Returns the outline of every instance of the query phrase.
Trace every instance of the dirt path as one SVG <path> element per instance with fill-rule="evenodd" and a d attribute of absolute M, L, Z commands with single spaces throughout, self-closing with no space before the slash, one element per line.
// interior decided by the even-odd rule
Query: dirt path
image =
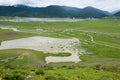
<path fill-rule="evenodd" d="M 15 26 L 0 26 L 0 29 L 8 29 L 18 32 L 19 32 L 21 31 L 17 29 L 19 28 Z"/>
<path fill-rule="evenodd" d="M 91 42 L 95 43 L 93 36 L 89 35 L 88 35 L 90 38 Z"/>

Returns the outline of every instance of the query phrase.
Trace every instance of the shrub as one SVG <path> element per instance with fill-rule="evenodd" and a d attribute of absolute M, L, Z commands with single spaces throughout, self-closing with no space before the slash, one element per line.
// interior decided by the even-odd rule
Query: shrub
<path fill-rule="evenodd" d="M 46 76 L 44 80 L 57 80 L 56 77 L 52 76 Z"/>
<path fill-rule="evenodd" d="M 7 74 L 3 76 L 2 80 L 25 80 L 25 75 L 19 74 Z"/>
<path fill-rule="evenodd" d="M 96 66 L 95 64 L 95 69 L 97 70 L 101 70 L 102 68 L 101 64 L 97 64 Z"/>
<path fill-rule="evenodd" d="M 38 75 L 44 75 L 45 74 L 43 70 L 39 69 L 35 72 L 37 76 Z"/>

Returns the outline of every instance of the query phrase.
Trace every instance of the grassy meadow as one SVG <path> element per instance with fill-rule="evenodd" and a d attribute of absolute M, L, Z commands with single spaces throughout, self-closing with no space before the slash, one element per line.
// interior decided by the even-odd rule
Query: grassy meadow
<path fill-rule="evenodd" d="M 4 26 L 19 27 L 17 28 L 21 31 L 20 32 L 16 32 L 11 30 L 5 29 L 7 30 L 0 29 L 0 43 L 3 41 L 17 39 L 35 36 L 43 36 L 57 38 L 78 38 L 82 44 L 75 47 L 79 49 L 84 48 L 85 50 L 86 51 L 81 54 L 80 53 L 80 58 L 82 61 L 78 63 L 67 62 L 63 63 L 62 62 L 58 63 L 52 63 L 46 64 L 45 61 L 45 57 L 48 56 L 69 56 L 72 54 L 66 53 L 54 54 L 50 53 L 46 53 L 33 50 L 23 49 L 14 49 L 0 50 L 0 80 L 120 80 L 120 19 L 114 19 L 108 18 L 104 19 L 88 20 L 77 22 L 42 22 L 38 21 L 24 22 L 0 21 L 0 26 Z M 11 19 L 12 17 L 11 18 L 7 17 L 0 17 L 1 21 L 3 19 Z"/>

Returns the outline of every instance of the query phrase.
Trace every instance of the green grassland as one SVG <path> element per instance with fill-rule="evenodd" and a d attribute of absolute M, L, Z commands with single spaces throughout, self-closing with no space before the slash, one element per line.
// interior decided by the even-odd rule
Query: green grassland
<path fill-rule="evenodd" d="M 119 19 L 115 19 L 107 18 L 109 19 L 91 20 L 87 20 L 79 22 L 40 22 L 36 21 L 30 22 L 18 22 L 0 21 L 0 26 L 12 26 L 14 27 L 19 26 L 19 28 L 18 29 L 22 32 L 15 32 L 11 30 L 4 30 L 0 29 L 0 42 L 7 40 L 17 39 L 22 38 L 34 36 L 43 36 L 59 38 L 70 38 L 74 37 L 79 39 L 82 45 L 75 46 L 79 49 L 84 48 L 86 51 L 82 54 L 84 55 L 80 55 L 81 62 L 77 63 L 54 63 L 46 64 L 45 61 L 45 57 L 48 56 L 70 56 L 70 54 L 68 53 L 53 54 L 40 52 L 38 51 L 23 49 L 16 49 L 0 50 L 0 79 L 7 80 L 6 77 L 10 77 L 11 79 L 9 80 L 14 80 L 15 76 L 19 76 L 17 77 L 21 78 L 16 80 L 24 80 L 28 75 L 33 76 L 35 80 L 120 80 L 120 21 Z M 36 31 L 36 29 L 40 29 L 40 31 Z M 4 20 L 4 17 L 0 18 Z M 23 57 L 20 60 L 19 57 Z"/>

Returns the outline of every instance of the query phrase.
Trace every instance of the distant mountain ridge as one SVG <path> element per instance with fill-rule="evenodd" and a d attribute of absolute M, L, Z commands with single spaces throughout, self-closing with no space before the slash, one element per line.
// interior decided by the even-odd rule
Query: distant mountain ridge
<path fill-rule="evenodd" d="M 120 11 L 116 12 L 113 16 L 117 16 L 120 17 Z"/>
<path fill-rule="evenodd" d="M 25 5 L 19 4 L 17 5 L 13 5 L 14 7 L 23 8 L 35 8 L 33 7 Z"/>
<path fill-rule="evenodd" d="M 13 6 L 0 6 L 0 16 L 11 16 L 26 17 L 43 17 L 47 18 L 45 17 L 50 18 L 67 18 L 65 17 L 74 18 L 100 18 L 105 17 L 110 15 L 110 13 L 109 12 L 100 10 L 96 8 L 90 7 L 91 6 L 84 8 L 79 8 L 73 7 L 63 6 L 53 5 L 45 7 L 34 7 L 23 5 L 15 5 Z"/>

